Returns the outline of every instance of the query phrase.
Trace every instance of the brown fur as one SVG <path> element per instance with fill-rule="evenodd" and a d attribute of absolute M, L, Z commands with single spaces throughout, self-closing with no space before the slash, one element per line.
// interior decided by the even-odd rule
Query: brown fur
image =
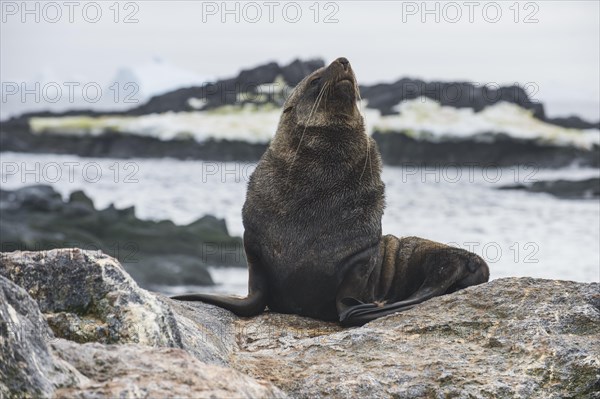
<path fill-rule="evenodd" d="M 381 235 L 381 220 L 384 209 L 384 185 L 381 179 L 381 158 L 375 142 L 366 134 L 363 119 L 357 106 L 358 86 L 348 60 L 341 58 L 316 71 L 299 83 L 285 104 L 275 137 L 250 179 L 246 200 L 243 208 L 244 242 L 250 272 L 248 297 L 240 298 L 197 294 L 175 297 L 182 300 L 199 300 L 219 305 L 245 316 L 259 314 L 267 306 L 273 311 L 297 314 L 327 320 L 338 320 L 347 325 L 358 325 L 391 313 L 408 309 L 429 298 L 489 280 L 488 267 L 480 257 L 466 251 L 416 237 L 399 238 Z"/>

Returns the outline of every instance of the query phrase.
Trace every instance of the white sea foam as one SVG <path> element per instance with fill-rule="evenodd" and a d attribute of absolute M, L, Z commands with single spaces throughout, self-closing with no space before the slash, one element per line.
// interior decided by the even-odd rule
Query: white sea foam
<path fill-rule="evenodd" d="M 375 130 L 383 132 L 403 131 L 417 138 L 440 141 L 449 138 L 466 138 L 488 133 L 502 133 L 517 138 L 537 140 L 541 143 L 589 148 L 600 143 L 600 131 L 596 129 L 582 130 L 565 128 L 543 122 L 533 117 L 532 112 L 512 103 L 501 102 L 488 107 L 478 113 L 468 108 L 459 109 L 448 106 L 442 106 L 437 102 L 423 97 L 399 103 L 396 108 L 401 114 L 382 116 L 379 111 L 363 107 L 369 135 Z M 273 106 L 258 106 L 247 104 L 243 106 L 225 106 L 211 111 L 170 112 L 137 116 L 92 117 L 80 116 L 31 118 L 30 124 L 35 133 L 58 133 L 78 135 L 97 135 L 109 131 L 153 137 L 162 140 L 189 138 L 202 142 L 210 139 L 223 140 L 239 140 L 254 143 L 267 143 L 275 132 L 281 111 Z"/>
<path fill-rule="evenodd" d="M 137 116 L 108 116 L 96 117 L 80 116 L 31 118 L 30 123 L 33 132 L 38 134 L 47 133 L 59 133 L 77 135 L 98 135 L 104 132 L 117 132 L 157 138 L 161 140 L 192 138 L 200 143 L 210 139 L 225 140 L 240 140 L 255 143 L 267 143 L 271 138 L 277 125 L 280 114 L 279 110 L 272 107 L 258 110 L 253 104 L 242 107 L 225 106 L 216 110 L 201 112 L 170 112 Z"/>
<path fill-rule="evenodd" d="M 441 106 L 437 101 L 423 97 L 400 103 L 394 108 L 401 113 L 378 118 L 375 128 L 385 131 L 412 131 L 416 137 L 426 137 L 439 140 L 448 137 L 457 137 L 466 138 L 485 133 L 503 133 L 516 138 L 537 140 L 543 143 L 551 143 L 557 145 L 564 145 L 587 148 L 600 144 L 600 131 L 596 129 L 583 130 L 566 128 L 550 124 L 533 117 L 533 112 L 512 103 L 500 102 L 485 108 L 480 113 L 468 108 L 459 109 L 449 106 Z"/>

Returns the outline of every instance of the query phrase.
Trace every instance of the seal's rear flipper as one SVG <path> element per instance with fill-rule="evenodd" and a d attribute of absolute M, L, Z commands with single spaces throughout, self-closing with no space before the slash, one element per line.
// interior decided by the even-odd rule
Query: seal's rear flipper
<path fill-rule="evenodd" d="M 488 281 L 489 275 L 489 269 L 485 261 L 478 256 L 458 248 L 445 247 L 440 249 L 430 250 L 425 249 L 425 256 L 416 259 L 417 265 L 424 271 L 425 279 L 418 289 L 409 297 L 401 301 L 380 305 L 373 303 L 363 303 L 351 297 L 356 290 L 352 291 L 353 285 L 339 297 L 343 298 L 337 301 L 337 307 L 340 321 L 343 325 L 350 326 L 362 325 L 377 318 L 411 309 L 416 305 L 434 297 L 453 292 L 466 287 L 479 284 Z M 424 245 L 431 245 L 426 241 Z"/>
<path fill-rule="evenodd" d="M 371 310 L 365 309 L 362 310 L 350 309 L 340 315 L 340 321 L 343 326 L 361 326 L 375 319 L 395 313 L 411 309 L 416 305 L 400 306 L 392 309 L 384 307 L 380 307 L 372 303 L 373 306 Z"/>
<path fill-rule="evenodd" d="M 383 305 L 378 305 L 374 303 L 363 303 L 352 298 L 344 298 L 342 301 L 346 306 L 351 305 L 339 314 L 341 324 L 345 326 L 360 326 L 368 322 L 387 315 L 412 309 L 416 305 L 434 297 L 445 293 L 447 287 L 438 287 L 434 288 L 428 287 L 422 287 L 406 300 Z"/>
<path fill-rule="evenodd" d="M 244 298 L 220 295 L 202 294 L 197 294 L 177 295 L 170 298 L 173 299 L 183 301 L 200 301 L 218 306 L 229 310 L 239 316 L 246 317 L 258 315 L 263 312 L 266 306 L 266 295 L 260 290 L 258 290 Z"/>

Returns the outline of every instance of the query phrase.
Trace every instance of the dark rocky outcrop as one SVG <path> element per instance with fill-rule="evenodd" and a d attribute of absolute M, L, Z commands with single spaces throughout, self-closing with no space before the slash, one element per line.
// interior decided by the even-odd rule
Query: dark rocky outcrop
<path fill-rule="evenodd" d="M 566 117 L 559 117 L 553 118 L 545 117 L 543 120 L 551 124 L 568 128 L 579 129 L 600 129 L 600 122 L 591 122 L 584 120 L 577 116 L 574 115 Z"/>
<path fill-rule="evenodd" d="M 237 77 L 221 80 L 198 87 L 183 88 L 152 98 L 146 103 L 127 112 L 130 115 L 140 115 L 152 113 L 160 113 L 170 111 L 189 111 L 193 110 L 189 103 L 190 98 L 206 100 L 206 104 L 202 109 L 210 109 L 225 105 L 251 103 L 255 104 L 266 103 L 274 103 L 279 106 L 283 104 L 283 97 L 270 96 L 271 92 L 262 93 L 258 86 L 275 82 L 277 77 L 281 76 L 287 85 L 293 87 L 308 74 L 324 65 L 323 60 L 314 60 L 304 61 L 296 60 L 287 66 L 279 66 L 275 61 L 254 68 L 241 71 Z M 260 97 L 260 101 L 258 94 L 266 94 L 266 98 Z"/>
<path fill-rule="evenodd" d="M 527 185 L 514 185 L 499 187 L 499 189 L 506 190 L 521 190 L 533 193 L 546 193 L 564 199 L 600 199 L 600 178 L 591 178 L 582 180 L 559 180 L 537 181 Z"/>
<path fill-rule="evenodd" d="M 543 120 L 545 116 L 542 104 L 531 100 L 523 88 L 515 86 L 493 88 L 486 86 L 478 86 L 468 82 L 426 82 L 421 80 L 404 78 L 392 83 L 386 83 L 369 86 L 360 86 L 362 98 L 368 100 L 368 107 L 380 110 L 384 115 L 398 113 L 392 108 L 402 101 L 413 99 L 420 97 L 426 97 L 434 100 L 445 106 L 451 106 L 457 108 L 470 108 L 477 112 L 482 110 L 487 106 L 503 101 L 516 104 L 526 109 L 531 109 L 535 117 Z"/>
<path fill-rule="evenodd" d="M 227 78 L 207 83 L 199 87 L 182 88 L 153 97 L 146 103 L 134 108 L 123 111 L 72 110 L 63 112 L 46 112 L 48 111 L 26 113 L 3 122 L 4 129 L 11 130 L 22 130 L 28 128 L 28 120 L 32 117 L 50 117 L 82 115 L 87 116 L 118 115 L 128 115 L 132 116 L 166 112 L 170 111 L 175 112 L 191 111 L 195 109 L 188 104 L 190 99 L 206 100 L 206 104 L 202 109 L 210 109 L 225 105 L 242 104 L 246 102 L 255 104 L 264 102 L 256 94 L 267 94 L 265 102 L 281 105 L 283 98 L 268 96 L 269 92 L 261 92 L 257 86 L 274 83 L 280 75 L 287 86 L 293 87 L 307 75 L 324 65 L 324 61 L 318 59 L 305 61 L 296 60 L 285 66 L 281 66 L 274 62 L 270 62 L 253 68 L 243 70 L 235 77 Z M 248 93 L 247 97 L 242 95 Z"/>
<path fill-rule="evenodd" d="M 101 112 L 90 110 L 67 111 L 59 113 L 49 112 L 39 112 L 27 113 L 3 122 L 5 130 L 26 130 L 28 118 L 35 117 L 66 116 L 83 115 L 90 116 L 113 115 L 142 115 L 154 113 L 194 111 L 189 102 L 190 99 L 206 100 L 203 109 L 211 109 L 226 105 L 238 105 L 246 103 L 258 104 L 269 103 L 281 107 L 284 98 L 269 92 L 261 91 L 258 86 L 275 83 L 278 77 L 282 77 L 285 85 L 292 88 L 304 77 L 325 64 L 321 59 L 304 61 L 296 60 L 285 66 L 271 62 L 252 68 L 243 70 L 235 77 L 227 78 L 204 84 L 203 86 L 183 88 L 153 97 L 146 103 L 126 111 Z M 501 86 L 481 85 L 468 82 L 448 82 L 436 81 L 428 82 L 418 79 L 402 78 L 395 82 L 360 86 L 362 99 L 368 100 L 368 107 L 379 110 L 384 115 L 398 113 L 392 108 L 402 101 L 425 97 L 435 100 L 443 105 L 459 108 L 470 108 L 477 112 L 482 110 L 487 106 L 502 102 L 509 102 L 531 110 L 536 118 L 559 126 L 578 129 L 600 129 L 600 122 L 588 122 L 576 116 L 557 118 L 546 117 L 543 104 L 530 98 L 521 86 Z"/>
<path fill-rule="evenodd" d="M 50 134 L 34 134 L 27 130 L 23 130 L 18 133 L 0 132 L 0 148 L 17 152 L 67 154 L 72 154 L 84 157 L 105 157 L 123 159 L 134 157 L 141 158 L 156 158 L 169 157 L 179 159 L 198 159 L 216 161 L 257 161 L 267 148 L 267 144 L 253 143 L 241 141 L 217 140 L 208 140 L 201 143 L 192 139 L 163 141 L 157 138 L 130 134 L 112 133 L 106 133 L 99 136 L 90 136 L 76 137 L 72 135 Z"/>
<path fill-rule="evenodd" d="M 254 161 L 259 159 L 266 147 L 266 143 L 260 144 L 240 141 L 210 140 L 200 143 L 187 138 L 165 141 L 155 138 L 107 131 L 97 136 L 76 137 L 55 132 L 51 134 L 33 134 L 29 125 L 30 117 L 87 116 L 96 117 L 110 115 L 135 116 L 156 113 L 194 111 L 189 99 L 203 100 L 202 110 L 210 110 L 224 105 L 265 104 L 281 106 L 290 88 L 296 85 L 304 76 L 325 64 L 322 60 L 295 61 L 285 67 L 272 62 L 242 71 L 237 76 L 220 80 L 197 87 L 181 88 L 152 98 L 146 103 L 126 111 L 110 112 L 100 112 L 89 110 L 68 111 L 60 113 L 44 112 L 27 113 L 0 123 L 0 151 L 71 154 L 85 156 L 123 158 L 136 157 L 174 157 L 180 159 L 197 159 L 227 161 Z M 404 78 L 395 82 L 361 86 L 362 97 L 369 102 L 367 107 L 379 110 L 384 115 L 397 113 L 394 107 L 402 101 L 424 96 L 436 100 L 443 105 L 480 111 L 501 101 L 513 103 L 532 111 L 535 118 L 563 127 L 578 129 L 600 129 L 600 122 L 587 122 L 576 116 L 561 118 L 549 118 L 545 115 L 543 105 L 529 97 L 523 88 L 518 86 L 494 87 L 463 82 L 426 82 L 421 80 Z M 409 142 L 410 151 L 399 151 L 393 142 L 409 140 L 398 131 L 399 136 L 385 138 L 385 142 L 391 146 L 383 160 L 393 164 L 402 164 L 407 157 L 413 162 L 417 154 L 444 153 L 446 156 L 424 156 L 415 162 L 430 163 L 446 163 L 449 158 L 470 159 L 469 154 L 476 158 L 486 159 L 489 154 L 494 158 L 500 158 L 499 165 L 525 163 L 528 156 L 541 157 L 540 163 L 550 166 L 562 166 L 566 163 L 577 162 L 592 165 L 598 165 L 598 150 L 591 151 L 592 163 L 588 162 L 589 154 L 582 150 L 567 148 L 549 148 L 543 145 L 538 149 L 535 142 L 525 143 L 518 139 L 502 139 L 497 152 L 493 152 L 492 144 L 483 145 L 475 139 L 466 139 L 435 143 L 425 140 Z M 259 86 L 274 83 L 283 85 L 271 91 Z M 506 147 L 509 151 L 519 155 L 507 156 Z M 554 154 L 559 159 L 554 162 Z M 578 158 L 581 152 L 584 159 Z"/>
<path fill-rule="evenodd" d="M 533 140 L 516 138 L 506 135 L 493 134 L 487 135 L 483 134 L 471 139 L 446 139 L 442 141 L 435 141 L 416 139 L 400 132 L 376 132 L 372 135 L 378 145 L 384 163 L 391 165 L 398 165 L 409 164 L 419 166 L 427 166 L 462 165 L 480 167 L 492 166 L 501 167 L 517 165 L 530 165 L 540 168 L 556 168 L 573 165 L 596 167 L 600 166 L 600 147 L 594 146 L 591 150 L 567 146 L 544 144 Z"/>
<path fill-rule="evenodd" d="M 410 79 L 404 78 L 392 83 L 377 84 L 372 86 L 360 86 L 362 98 L 368 100 L 368 107 L 380 110 L 383 115 L 399 113 L 393 108 L 402 101 L 414 99 L 420 97 L 426 97 L 434 100 L 445 106 L 449 106 L 457 108 L 471 108 L 477 113 L 486 107 L 501 102 L 509 102 L 532 111 L 534 117 L 551 124 L 567 128 L 582 129 L 600 129 L 600 122 L 588 122 L 576 116 L 572 116 L 560 118 L 550 118 L 545 115 L 543 104 L 530 98 L 523 88 L 515 85 L 511 86 L 495 87 L 484 85 L 478 85 L 467 82 L 427 82 L 417 79 Z"/>
<path fill-rule="evenodd" d="M 0 190 L 0 245 L 3 252 L 18 250 L 44 250 L 72 246 L 104 251 L 117 257 L 141 286 L 156 289 L 166 285 L 211 285 L 212 281 L 206 265 L 223 266 L 246 266 L 240 238 L 229 236 L 224 220 L 206 216 L 186 226 L 179 226 L 169 221 L 153 221 L 141 220 L 136 217 L 134 208 L 118 209 L 111 206 L 103 210 L 96 210 L 91 199 L 80 191 L 72 193 L 66 202 L 52 187 L 40 185 L 27 187 L 12 191 Z"/>
<path fill-rule="evenodd" d="M 3 337 L 17 337 L 0 341 L 0 393 L 8 398 L 27 396 L 96 398 L 111 397 L 313 397 L 482 398 L 600 398 L 600 284 L 523 278 L 505 278 L 432 299 L 408 311 L 379 319 L 362 327 L 345 329 L 336 324 L 269 312 L 253 318 L 241 319 L 222 309 L 200 303 L 180 303 L 140 289 L 113 258 L 87 251 L 64 249 L 38 253 L 26 252 L 3 253 L 0 259 L 0 321 Z M 27 374 L 26 364 L 45 362 L 34 377 Z M 5 361 L 18 352 L 23 367 L 15 368 Z M 20 328 L 33 320 L 36 326 L 23 335 Z M 28 381 L 20 385 L 14 381 Z"/>
<path fill-rule="evenodd" d="M 442 141 L 433 141 L 414 138 L 402 132 L 374 132 L 373 137 L 378 144 L 384 163 L 391 165 L 413 164 L 442 166 L 450 164 L 473 165 L 483 168 L 487 165 L 504 166 L 531 164 L 541 167 L 557 168 L 577 164 L 583 166 L 600 166 L 600 148 L 585 149 L 567 146 L 542 144 L 534 140 L 519 139 L 506 135 L 493 134 L 486 138 L 484 133 L 477 139 L 446 139 Z M 216 161 L 225 161 L 254 162 L 258 161 L 269 144 L 252 143 L 240 141 L 210 140 L 201 143 L 191 139 L 163 141 L 157 138 L 115 133 L 109 133 L 94 137 L 75 137 L 67 135 L 49 134 L 38 135 L 28 132 L 18 135 L 0 135 L 0 147 L 22 152 L 44 153 L 73 154 L 85 157 L 105 157 L 125 159 L 133 157 L 144 158 L 169 157 L 179 159 L 198 159 Z"/>

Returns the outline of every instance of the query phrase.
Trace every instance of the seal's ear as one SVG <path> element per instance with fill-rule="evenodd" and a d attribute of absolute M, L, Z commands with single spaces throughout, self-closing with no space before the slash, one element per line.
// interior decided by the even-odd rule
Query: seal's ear
<path fill-rule="evenodd" d="M 284 114 L 292 110 L 293 107 L 291 106 L 288 107 L 283 110 L 283 112 Z"/>

